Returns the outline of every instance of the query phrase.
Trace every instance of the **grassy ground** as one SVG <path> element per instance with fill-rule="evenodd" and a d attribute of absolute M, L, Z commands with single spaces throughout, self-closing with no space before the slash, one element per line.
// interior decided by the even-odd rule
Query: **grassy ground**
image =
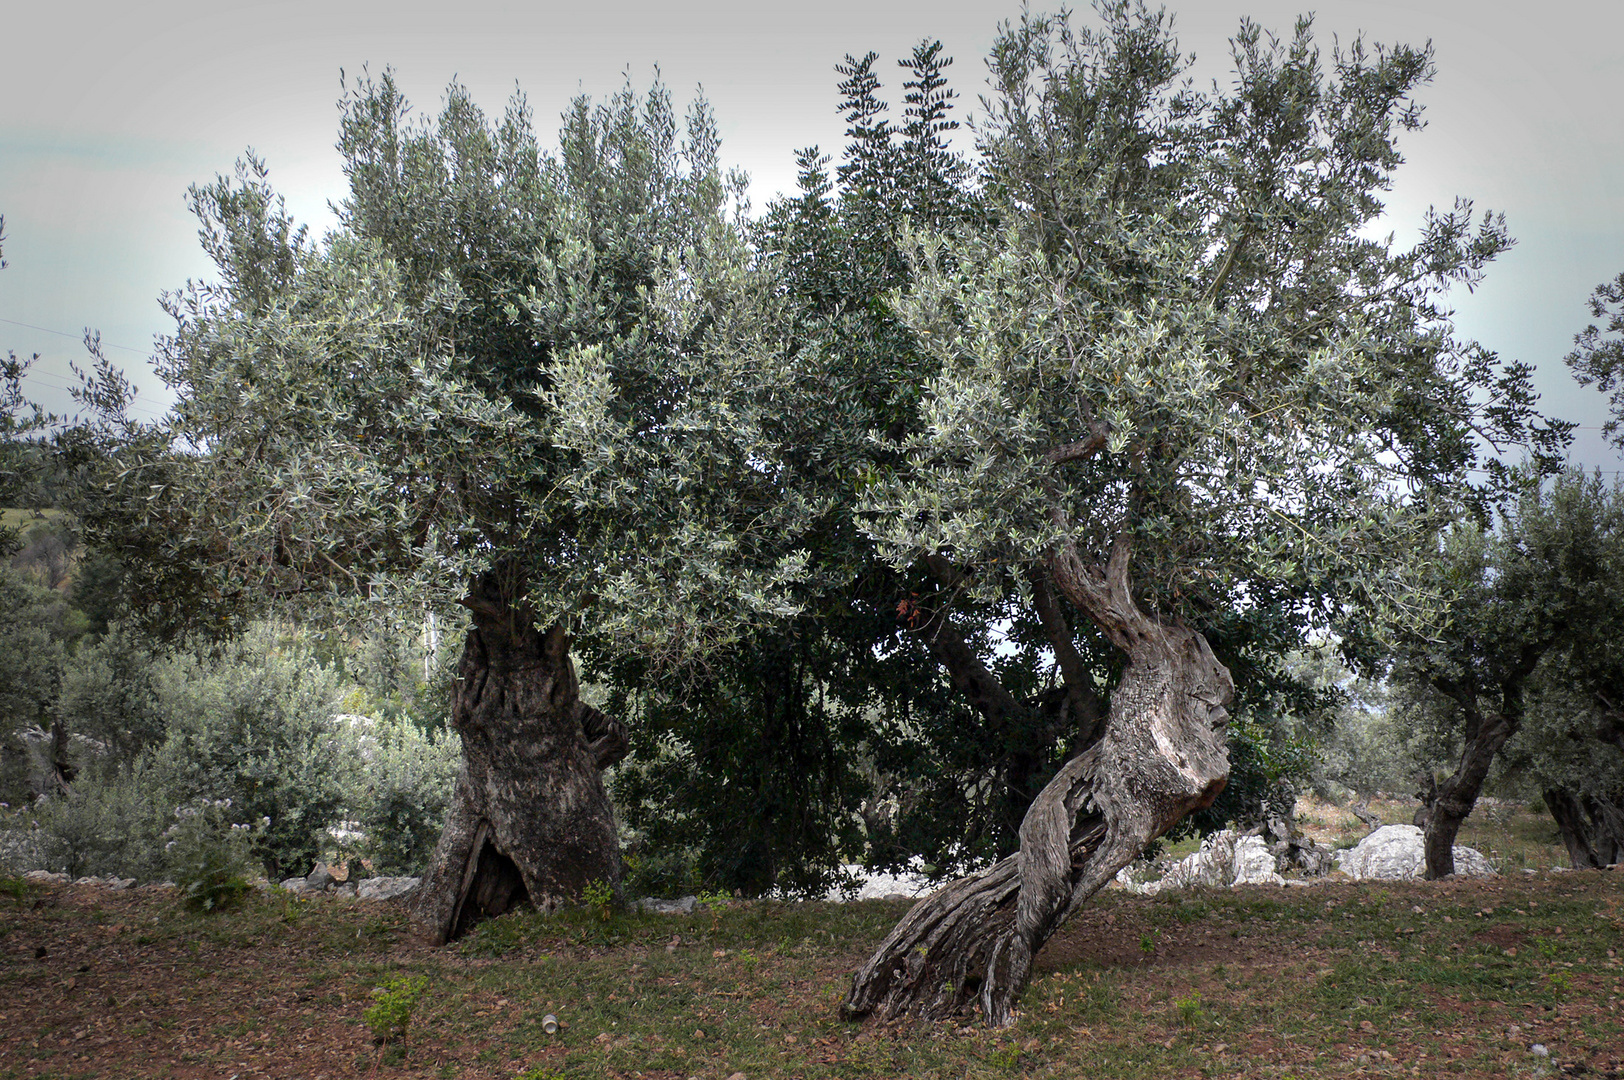
<path fill-rule="evenodd" d="M 1590 1076 L 1618 1080 L 1624 1051 L 1619 950 L 1624 949 L 1624 877 L 1608 872 L 1515 874 L 1487 882 L 1346 883 L 1194 892 L 1143 899 L 1113 890 L 1094 901 L 1045 949 L 1016 1026 L 1000 1033 L 965 1024 L 848 1025 L 835 1014 L 851 973 L 908 905 L 739 903 L 681 918 L 577 911 L 549 919 L 526 913 L 494 921 L 454 948 L 432 949 L 413 938 L 402 907 L 262 893 L 235 912 L 206 917 L 184 913 L 168 890 L 30 885 L 0 896 L 0 1077 L 306 1077 L 629 1078 L 1074 1077 Z M 377 989 L 401 979 L 421 978 L 419 999 L 397 992 L 393 1021 L 406 1021 L 405 1036 L 377 1045 L 367 1015 Z M 548 1012 L 564 1023 L 555 1035 L 542 1028 Z"/>
<path fill-rule="evenodd" d="M 41 511 L 17 508 L 0 508 L 0 527 L 25 531 L 30 526 L 40 521 L 46 521 L 59 517 L 62 511 L 54 509 L 48 509 Z"/>

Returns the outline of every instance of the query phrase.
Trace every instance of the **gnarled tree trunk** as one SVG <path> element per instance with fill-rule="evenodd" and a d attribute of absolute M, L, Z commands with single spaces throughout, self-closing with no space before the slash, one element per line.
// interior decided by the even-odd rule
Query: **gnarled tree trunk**
<path fill-rule="evenodd" d="M 1594 869 L 1615 865 L 1624 859 L 1624 799 L 1609 799 L 1592 796 L 1578 797 L 1566 789 L 1553 788 L 1543 791 L 1543 798 L 1556 824 L 1569 854 L 1571 865 L 1576 869 Z"/>
<path fill-rule="evenodd" d="M 621 873 L 617 830 L 600 771 L 625 755 L 627 743 L 618 723 L 580 701 L 566 632 L 560 625 L 538 630 L 527 607 L 491 573 L 479 579 L 465 603 L 475 616 L 464 647 L 453 701 L 453 723 L 462 740 L 462 761 L 445 827 L 416 896 L 414 917 L 430 938 L 440 944 L 460 937 L 478 922 L 525 903 L 548 912 L 579 898 L 585 885 L 601 880 L 618 890 Z"/>
<path fill-rule="evenodd" d="M 1199 633 L 1147 616 L 1135 604 L 1127 581 L 1127 543 L 1119 541 L 1106 568 L 1085 567 L 1068 546 L 1050 564 L 1055 584 L 1127 654 L 1127 667 L 1112 697 L 1106 731 L 1097 743 L 1067 763 L 1035 799 L 1022 823 L 1020 852 L 981 872 L 953 882 L 916 904 L 856 975 L 841 1012 L 846 1018 L 917 1016 L 938 1020 L 976 1007 L 995 1027 L 1010 1024 L 1037 952 L 1064 920 L 1154 840 L 1191 811 L 1210 805 L 1227 783 L 1228 765 L 1223 731 L 1234 684 Z"/>

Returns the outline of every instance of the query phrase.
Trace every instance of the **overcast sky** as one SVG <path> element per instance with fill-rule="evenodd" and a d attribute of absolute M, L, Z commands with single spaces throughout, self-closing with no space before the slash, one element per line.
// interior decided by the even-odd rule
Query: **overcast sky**
<path fill-rule="evenodd" d="M 952 4 L 943 0 L 825 0 L 821 2 L 507 3 L 143 3 L 17 5 L 5 15 L 4 89 L 0 91 L 0 214 L 5 215 L 7 268 L 0 276 L 0 349 L 42 354 L 29 389 L 50 407 L 65 408 L 69 361 L 84 355 L 77 341 L 85 327 L 99 328 L 112 358 L 130 363 L 149 415 L 168 401 L 143 364 L 154 335 L 169 329 L 158 294 L 211 272 L 184 204 L 186 186 L 227 170 L 247 146 L 263 156 L 295 216 L 321 230 L 331 222 L 327 204 L 344 196 L 335 140 L 340 71 L 391 66 L 415 107 L 433 111 L 453 77 L 464 83 L 488 113 L 497 115 L 516 86 L 526 92 L 544 136 L 574 94 L 607 95 L 629 77 L 642 88 L 658 68 L 680 102 L 702 87 L 719 117 L 725 161 L 750 172 L 755 207 L 794 185 L 794 150 L 813 143 L 837 155 L 843 142 L 832 68 L 847 53 L 879 52 L 891 93 L 900 81 L 894 62 L 923 37 L 940 38 L 957 61 L 950 74 L 969 112 L 984 84 L 984 57 L 1000 19 L 1019 17 L 1017 3 Z M 1388 202 L 1391 230 L 1410 239 L 1428 205 L 1450 206 L 1457 195 L 1506 213 L 1517 243 L 1475 294 L 1457 296 L 1457 326 L 1502 355 L 1536 364 L 1547 412 L 1583 423 L 1572 458 L 1612 472 L 1624 465 L 1596 430 L 1606 415 L 1602 395 L 1575 385 L 1561 360 L 1588 319 L 1585 301 L 1596 285 L 1624 270 L 1624 7 L 1618 0 L 1547 0 L 1540 4 L 1487 0 L 1333 0 L 1317 6 L 1316 33 L 1328 53 L 1334 38 L 1434 43 L 1438 75 L 1422 95 L 1429 127 L 1401 144 L 1408 161 Z M 1287 36 L 1302 6 L 1277 0 L 1199 0 L 1171 7 L 1183 51 L 1196 53 L 1200 81 L 1225 75 L 1228 39 L 1244 14 Z"/>

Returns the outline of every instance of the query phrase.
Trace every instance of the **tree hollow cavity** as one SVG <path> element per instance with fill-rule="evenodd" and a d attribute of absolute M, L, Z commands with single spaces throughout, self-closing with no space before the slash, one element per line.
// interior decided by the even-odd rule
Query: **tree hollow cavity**
<path fill-rule="evenodd" d="M 469 932 L 481 921 L 498 917 L 518 908 L 533 906 L 521 871 L 515 862 L 498 848 L 491 837 L 489 822 L 481 821 L 460 892 L 448 940 L 458 940 Z"/>

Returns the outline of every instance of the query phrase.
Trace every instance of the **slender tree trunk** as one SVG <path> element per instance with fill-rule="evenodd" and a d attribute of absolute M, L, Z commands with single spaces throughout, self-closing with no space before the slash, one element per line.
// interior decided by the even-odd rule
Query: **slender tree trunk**
<path fill-rule="evenodd" d="M 918 903 L 857 973 L 841 1011 L 846 1018 L 917 1016 L 938 1020 L 976 1007 L 995 1027 L 1013 1023 L 1017 999 L 1027 983 L 1036 954 L 1064 920 L 1154 840 L 1191 811 L 1210 805 L 1228 780 L 1223 730 L 1234 685 L 1201 636 L 1183 625 L 1162 623 L 1140 612 L 1127 585 L 1127 544 L 1119 542 L 1106 569 L 1086 568 L 1068 546 L 1050 565 L 1056 585 L 1127 654 L 1128 664 L 1112 699 L 1104 735 L 1091 748 L 1069 761 L 1034 800 L 1020 827 L 1020 851 L 985 871 L 955 881 Z"/>
<path fill-rule="evenodd" d="M 566 632 L 559 624 L 540 631 L 514 589 L 503 589 L 494 573 L 480 578 L 465 602 L 475 615 L 462 655 L 453 703 L 453 723 L 462 740 L 462 762 L 444 829 L 416 897 L 414 918 L 436 944 L 457 939 L 480 921 L 525 903 L 548 912 L 579 898 L 585 885 L 600 880 L 618 891 L 621 874 L 617 829 L 600 772 L 626 754 L 626 741 L 618 723 L 580 701 Z"/>
<path fill-rule="evenodd" d="M 1552 788 L 1543 791 L 1543 798 L 1552 815 L 1569 855 L 1571 865 L 1576 869 L 1602 868 L 1619 863 L 1624 854 L 1624 800 L 1589 797 L 1581 798 L 1564 789 Z"/>
<path fill-rule="evenodd" d="M 1467 717 L 1464 745 L 1458 767 L 1452 775 L 1439 783 L 1429 772 L 1419 776 L 1421 804 L 1412 822 L 1424 832 L 1425 879 L 1438 880 L 1454 874 L 1453 848 L 1461 825 L 1474 807 L 1495 755 L 1518 728 L 1503 712 L 1483 715 L 1475 705 L 1463 702 Z"/>

